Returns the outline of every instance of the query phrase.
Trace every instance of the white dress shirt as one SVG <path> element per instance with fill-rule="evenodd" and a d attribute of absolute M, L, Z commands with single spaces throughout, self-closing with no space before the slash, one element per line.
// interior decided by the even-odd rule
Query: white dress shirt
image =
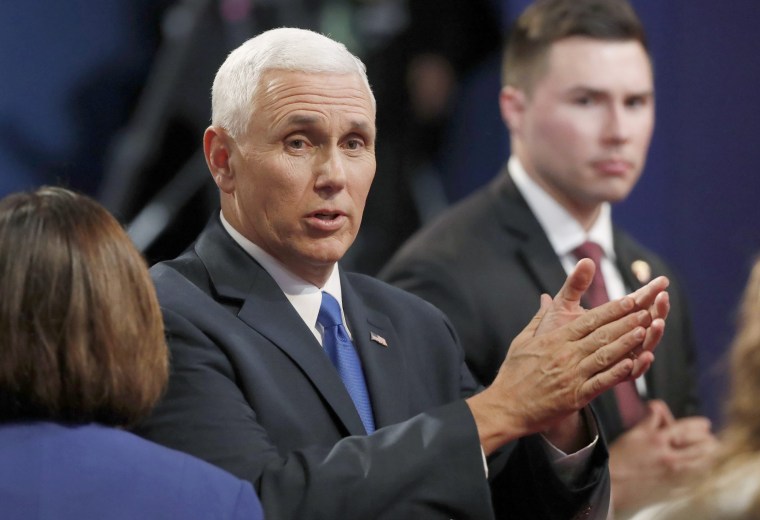
<path fill-rule="evenodd" d="M 340 305 L 344 326 L 350 337 L 351 332 L 343 311 L 342 294 L 338 267 L 337 262 L 333 267 L 331 274 L 324 286 L 320 288 L 302 279 L 291 272 L 278 260 L 254 243 L 245 237 L 229 224 L 229 223 L 221 213 L 221 221 L 223 226 L 233 239 L 237 243 L 269 273 L 291 303 L 301 318 L 313 333 L 318 342 L 322 345 L 323 328 L 317 321 L 322 299 L 321 291 L 328 292 L 337 300 Z"/>

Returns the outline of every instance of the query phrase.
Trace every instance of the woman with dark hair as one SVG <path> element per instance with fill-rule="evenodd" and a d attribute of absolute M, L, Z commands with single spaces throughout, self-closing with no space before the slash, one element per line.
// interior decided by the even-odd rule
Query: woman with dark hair
<path fill-rule="evenodd" d="M 168 358 L 161 315 L 145 262 L 117 221 L 93 199 L 59 188 L 42 188 L 34 192 L 11 195 L 0 201 L 0 516 L 4 519 L 116 519 L 153 518 L 204 519 L 227 518 L 255 520 L 262 517 L 261 507 L 251 485 L 199 459 L 153 444 L 122 429 L 145 417 L 159 398 L 168 378 Z"/>

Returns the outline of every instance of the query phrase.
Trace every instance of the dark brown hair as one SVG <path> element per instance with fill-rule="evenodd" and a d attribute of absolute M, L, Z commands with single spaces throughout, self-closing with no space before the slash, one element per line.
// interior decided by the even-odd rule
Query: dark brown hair
<path fill-rule="evenodd" d="M 544 71 L 548 52 L 552 44 L 562 39 L 574 36 L 583 36 L 599 40 L 622 41 L 634 40 L 640 42 L 647 53 L 649 53 L 645 32 L 639 19 L 632 7 L 626 0 L 536 0 L 518 18 L 510 31 L 503 58 L 502 83 L 529 92 Z"/>
<path fill-rule="evenodd" d="M 160 396 L 167 381 L 168 356 L 160 310 L 145 262 L 117 221 L 93 199 L 61 188 L 44 187 L 34 192 L 13 194 L 0 201 L 0 421 L 42 419 L 78 423 L 94 421 L 109 425 L 129 426 L 146 415 Z"/>

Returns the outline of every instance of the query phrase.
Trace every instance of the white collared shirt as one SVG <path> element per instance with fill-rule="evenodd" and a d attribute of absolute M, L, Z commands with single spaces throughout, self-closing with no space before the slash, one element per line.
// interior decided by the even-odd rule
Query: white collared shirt
<path fill-rule="evenodd" d="M 350 330 L 343 312 L 342 295 L 338 264 L 334 265 L 330 276 L 324 286 L 320 288 L 300 278 L 292 273 L 278 260 L 234 229 L 220 212 L 221 221 L 223 226 L 233 239 L 237 243 L 269 273 L 291 303 L 304 322 L 312 332 L 317 340 L 322 344 L 323 327 L 317 323 L 317 319 L 322 299 L 321 291 L 325 291 L 331 294 L 340 304 L 344 325 L 350 337 Z"/>
<path fill-rule="evenodd" d="M 567 274 L 572 271 L 578 260 L 571 252 L 586 241 L 590 240 L 599 244 L 604 252 L 601 268 L 608 295 L 611 300 L 623 297 L 628 292 L 624 284 L 623 279 L 615 264 L 616 257 L 614 246 L 610 203 L 604 203 L 596 220 L 587 233 L 578 221 L 550 195 L 546 192 L 529 176 L 516 156 L 511 156 L 508 163 L 508 171 L 515 184 L 539 222 Z"/>

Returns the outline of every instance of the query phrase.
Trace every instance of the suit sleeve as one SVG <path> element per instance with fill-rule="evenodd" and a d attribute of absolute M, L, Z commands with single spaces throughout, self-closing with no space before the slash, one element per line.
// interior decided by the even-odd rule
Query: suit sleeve
<path fill-rule="evenodd" d="M 490 484 L 492 489 L 494 511 L 496 519 L 525 518 L 566 518 L 603 519 L 607 517 L 610 500 L 610 480 L 608 468 L 608 454 L 605 442 L 601 437 L 591 455 L 586 473 L 580 476 L 576 482 L 565 483 L 558 476 L 545 453 L 544 442 L 539 435 L 532 435 L 509 445 L 500 453 L 490 459 L 489 465 L 492 475 Z"/>
<path fill-rule="evenodd" d="M 413 417 L 399 424 L 379 429 L 373 435 L 346 437 L 329 446 L 321 445 L 289 450 L 275 444 L 238 386 L 235 368 L 214 341 L 180 315 L 164 308 L 165 323 L 170 345 L 172 372 L 167 393 L 152 416 L 136 432 L 162 444 L 193 454 L 252 482 L 258 491 L 267 518 L 307 520 L 313 518 L 376 518 L 380 519 L 433 518 L 492 518 L 489 490 L 484 474 L 475 425 L 466 403 L 460 400 Z"/>

